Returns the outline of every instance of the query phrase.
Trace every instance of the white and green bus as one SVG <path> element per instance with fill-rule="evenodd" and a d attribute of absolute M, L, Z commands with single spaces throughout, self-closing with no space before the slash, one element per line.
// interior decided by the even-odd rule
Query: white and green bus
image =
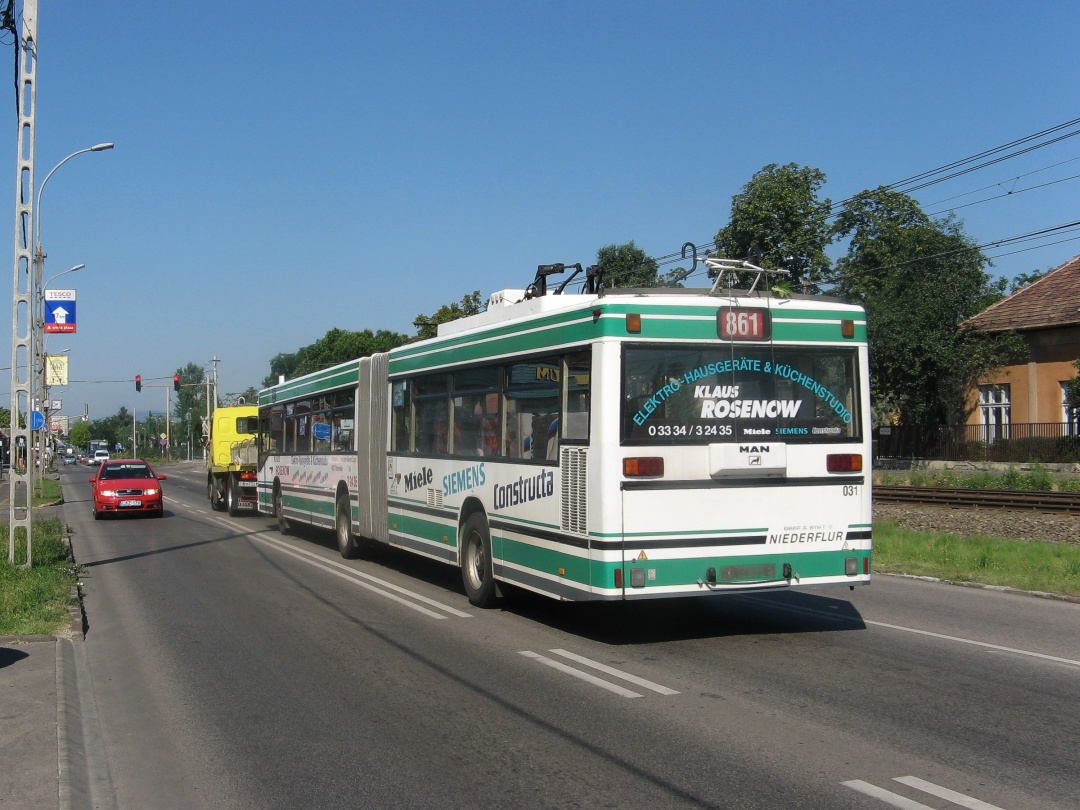
<path fill-rule="evenodd" d="M 369 542 L 384 543 L 460 567 L 467 596 L 474 605 L 490 605 L 501 582 L 564 600 L 629 600 L 870 582 L 871 551 L 870 433 L 866 323 L 862 309 L 830 298 L 742 290 L 614 289 L 576 294 L 549 293 L 541 275 L 529 289 L 494 294 L 483 313 L 439 326 L 438 336 L 277 384 L 260 393 L 259 509 L 276 517 L 283 532 L 296 523 L 335 529 L 342 555 L 353 558 Z"/>

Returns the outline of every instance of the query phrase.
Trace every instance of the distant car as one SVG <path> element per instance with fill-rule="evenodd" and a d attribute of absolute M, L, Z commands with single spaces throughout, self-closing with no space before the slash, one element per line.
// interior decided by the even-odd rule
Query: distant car
<path fill-rule="evenodd" d="M 77 456 L 73 453 L 64 453 L 62 457 L 64 465 L 77 464 Z"/>
<path fill-rule="evenodd" d="M 88 464 L 93 465 L 99 465 L 110 460 L 110 455 L 108 451 L 99 449 L 88 459 Z"/>
<path fill-rule="evenodd" d="M 109 515 L 141 513 L 160 518 L 163 514 L 163 495 L 160 481 L 167 480 L 165 475 L 156 473 L 147 462 L 139 459 L 105 460 L 99 467 L 96 474 L 87 480 L 92 484 L 91 500 L 95 520 Z"/>

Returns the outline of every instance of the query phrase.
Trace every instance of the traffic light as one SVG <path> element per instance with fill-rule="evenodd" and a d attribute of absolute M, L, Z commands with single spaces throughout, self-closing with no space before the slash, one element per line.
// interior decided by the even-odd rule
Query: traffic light
<path fill-rule="evenodd" d="M 141 392 L 142 384 L 141 375 L 135 375 L 135 388 L 137 392 Z"/>
<path fill-rule="evenodd" d="M 180 375 L 173 375 L 173 385 L 174 391 L 180 391 Z"/>

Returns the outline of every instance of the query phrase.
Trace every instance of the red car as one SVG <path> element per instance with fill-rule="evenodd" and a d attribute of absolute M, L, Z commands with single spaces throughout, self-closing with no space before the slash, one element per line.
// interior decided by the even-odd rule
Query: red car
<path fill-rule="evenodd" d="M 137 459 L 108 460 L 101 464 L 95 476 L 90 477 L 92 505 L 95 519 L 100 519 L 109 514 L 138 513 L 148 513 L 155 517 L 163 516 L 163 494 L 159 482 L 166 479 L 165 474 L 156 474 L 147 462 Z"/>

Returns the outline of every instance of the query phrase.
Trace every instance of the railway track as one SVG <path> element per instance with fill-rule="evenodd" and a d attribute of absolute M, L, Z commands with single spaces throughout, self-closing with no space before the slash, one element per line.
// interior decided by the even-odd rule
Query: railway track
<path fill-rule="evenodd" d="M 1034 511 L 1071 514 L 1080 514 L 1080 493 L 1008 490 L 982 490 L 978 489 L 874 485 L 873 498 L 876 502 L 947 506 L 960 508 Z"/>

